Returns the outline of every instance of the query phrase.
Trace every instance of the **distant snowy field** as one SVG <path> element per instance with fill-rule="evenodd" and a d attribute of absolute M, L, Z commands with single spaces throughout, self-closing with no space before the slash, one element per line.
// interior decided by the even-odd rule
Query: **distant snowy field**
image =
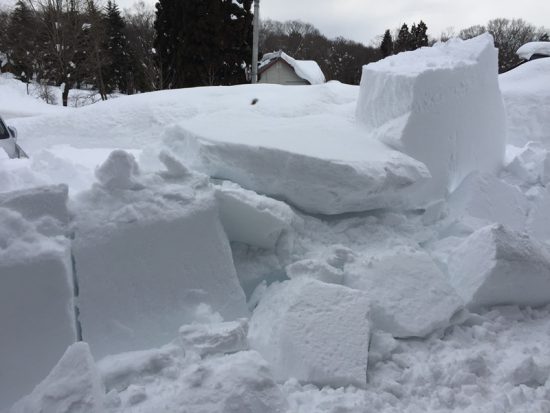
<path fill-rule="evenodd" d="M 19 131 L 19 141 L 30 159 L 10 159 L 0 152 L 0 413 L 93 413 L 203 413 L 511 412 L 550 413 L 550 104 L 550 58 L 531 61 L 498 78 L 496 55 L 490 35 L 464 42 L 458 40 L 394 56 L 364 68 L 360 88 L 333 82 L 312 86 L 251 85 L 173 90 L 123 97 L 76 108 L 48 105 L 27 94 L 25 84 L 0 76 L 0 115 Z"/>

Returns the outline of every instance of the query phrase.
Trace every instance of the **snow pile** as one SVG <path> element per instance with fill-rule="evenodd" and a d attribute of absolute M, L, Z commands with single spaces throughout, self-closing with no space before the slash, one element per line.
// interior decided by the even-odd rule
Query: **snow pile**
<path fill-rule="evenodd" d="M 264 67 L 268 65 L 275 60 L 282 59 L 291 66 L 299 77 L 307 81 L 312 85 L 321 84 L 326 82 L 325 77 L 317 62 L 310 60 L 297 60 L 291 57 L 282 51 L 270 53 L 264 54 L 258 68 L 259 72 Z"/>
<path fill-rule="evenodd" d="M 144 349 L 165 343 L 185 320 L 192 321 L 192 313 L 199 303 L 207 303 L 225 318 L 230 319 L 247 315 L 244 295 L 236 277 L 228 242 L 219 220 L 214 192 L 200 176 L 193 175 L 181 181 L 158 175 L 140 175 L 133 156 L 123 151 L 115 151 L 96 172 L 99 182 L 92 189 L 77 196 L 72 207 L 77 212 L 73 248 L 80 289 L 79 304 L 83 335 L 97 357 L 127 350 Z"/>
<path fill-rule="evenodd" d="M 535 42 L 529 42 L 521 46 L 516 52 L 519 57 L 525 60 L 529 60 L 533 55 L 537 55 L 550 56 L 550 41 L 537 41 Z"/>
<path fill-rule="evenodd" d="M 88 345 L 82 341 L 70 346 L 57 364 L 44 380 L 27 396 L 15 404 L 8 413 L 32 413 L 36 412 L 47 413 L 102 413 L 106 411 L 104 407 L 105 395 L 102 382 Z"/>
<path fill-rule="evenodd" d="M 483 306 L 487 306 L 507 304 L 538 306 L 550 303 L 550 250 L 545 246 L 524 234 L 509 230 L 497 224 L 479 229 L 464 241 L 456 251 L 449 261 L 449 271 L 451 282 L 470 308 L 476 309 Z"/>
<path fill-rule="evenodd" d="M 272 285 L 265 293 L 250 321 L 249 342 L 251 348 L 260 352 L 265 359 L 269 362 L 278 381 L 284 381 L 292 377 L 305 382 L 339 387 L 349 385 L 361 387 L 366 386 L 367 355 L 370 330 L 370 322 L 368 318 L 369 302 L 365 294 L 349 288 L 305 278 Z"/>
<path fill-rule="evenodd" d="M 499 80 L 506 111 L 507 142 L 521 148 L 530 141 L 542 142 L 546 148 L 550 149 L 550 109 L 550 58 L 544 58 L 528 62 L 506 73 L 500 75 Z"/>
<path fill-rule="evenodd" d="M 33 191 L 22 191 L 15 193 L 0 194 L 0 390 L 0 409 L 7 406 L 28 392 L 46 375 L 59 359 L 66 347 L 76 339 L 73 294 L 73 278 L 69 241 L 62 235 L 66 230 L 65 223 L 58 220 L 66 218 L 67 187 L 39 188 Z"/>
<path fill-rule="evenodd" d="M 438 198 L 453 190 L 470 172 L 477 170 L 495 173 L 501 167 L 504 159 L 505 143 L 504 113 L 497 75 L 497 50 L 489 33 L 466 41 L 452 39 L 446 43 L 438 43 L 434 47 L 398 54 L 364 67 L 356 115 L 358 120 L 365 126 L 369 134 L 426 164 L 433 178 L 429 186 L 428 196 Z"/>

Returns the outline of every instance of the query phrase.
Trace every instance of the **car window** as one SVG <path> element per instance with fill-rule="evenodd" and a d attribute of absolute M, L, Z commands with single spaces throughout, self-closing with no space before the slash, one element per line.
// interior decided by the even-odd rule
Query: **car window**
<path fill-rule="evenodd" d="M 6 139 L 10 137 L 10 135 L 6 127 L 1 119 L 0 120 L 0 139 Z"/>

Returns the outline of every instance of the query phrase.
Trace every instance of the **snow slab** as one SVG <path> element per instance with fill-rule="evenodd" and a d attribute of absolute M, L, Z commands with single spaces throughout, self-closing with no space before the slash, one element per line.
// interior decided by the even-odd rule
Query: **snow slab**
<path fill-rule="evenodd" d="M 16 211 L 0 207 L 0 391 L 0 410 L 7 407 L 21 397 L 29 393 L 38 382 L 45 377 L 59 359 L 65 350 L 76 338 L 73 295 L 73 284 L 70 255 L 70 243 L 64 236 L 46 236 L 40 232 L 37 224 L 29 221 Z"/>
<path fill-rule="evenodd" d="M 506 112 L 507 143 L 522 147 L 530 141 L 542 142 L 546 149 L 550 149 L 550 109 L 550 59 L 542 58 L 525 63 L 514 69 L 499 76 L 499 81 Z"/>
<path fill-rule="evenodd" d="M 132 155 L 122 151 L 115 151 L 97 171 L 99 181 L 92 189 L 77 196 L 71 208 L 77 212 L 73 248 L 80 288 L 79 305 L 83 335 L 95 355 L 99 357 L 118 352 L 155 347 L 171 340 L 182 323 L 193 321 L 193 310 L 203 301 L 228 320 L 248 315 L 245 298 L 237 279 L 228 241 L 219 220 L 215 194 L 204 177 L 194 175 L 182 180 L 165 178 L 160 174 L 141 175 Z"/>
<path fill-rule="evenodd" d="M 547 247 L 523 233 L 510 230 L 501 225 L 496 224 L 479 229 L 462 243 L 451 257 L 448 265 L 451 282 L 469 308 L 477 309 L 480 307 L 506 304 L 517 305 L 538 306 L 550 303 L 550 251 Z"/>
<path fill-rule="evenodd" d="M 106 413 L 104 406 L 105 394 L 102 382 L 89 348 L 88 344 L 83 341 L 70 345 L 57 364 L 44 380 L 28 395 L 14 405 L 8 413 Z"/>
<path fill-rule="evenodd" d="M 463 308 L 463 301 L 451 286 L 446 275 L 436 265 L 430 256 L 421 249 L 403 246 L 375 253 L 369 256 L 363 255 L 344 267 L 344 284 L 349 287 L 363 291 L 371 303 L 372 328 L 387 332 L 396 337 L 424 337 L 439 328 L 447 327 L 452 317 Z"/>
<path fill-rule="evenodd" d="M 529 203 L 521 191 L 516 187 L 505 182 L 490 174 L 475 172 L 468 176 L 461 184 L 449 197 L 448 201 L 449 215 L 457 220 L 461 220 L 466 216 L 482 219 L 488 223 L 499 223 L 518 231 L 524 230 L 529 207 Z"/>
<path fill-rule="evenodd" d="M 470 173 L 475 170 L 495 172 L 503 165 L 505 147 L 505 117 L 497 74 L 497 52 L 491 35 L 485 34 L 469 40 L 452 39 L 446 42 L 389 57 L 381 61 L 364 66 L 356 112 L 357 119 L 366 128 L 366 135 L 380 140 L 424 163 L 434 178 L 421 195 L 429 201 L 440 198 L 453 189 Z"/>
<path fill-rule="evenodd" d="M 521 46 L 515 53 L 521 58 L 527 60 L 531 59 L 532 56 L 536 54 L 542 54 L 540 55 L 550 56 L 550 41 L 537 41 L 535 42 L 529 42 Z"/>
<path fill-rule="evenodd" d="M 216 195 L 219 205 L 221 222 L 230 241 L 244 243 L 250 245 L 267 249 L 275 249 L 282 237 L 289 237 L 292 231 L 292 224 L 299 219 L 287 204 L 242 188 L 235 184 L 227 181 L 216 187 Z"/>
<path fill-rule="evenodd" d="M 366 386 L 367 355 L 370 336 L 369 301 L 366 295 L 362 292 L 338 285 L 324 283 L 313 279 L 300 278 L 271 285 L 264 294 L 250 321 L 250 328 L 248 337 L 250 348 L 259 352 L 270 364 L 277 382 L 293 378 L 303 382 L 337 387 L 351 385 L 362 387 Z"/>
<path fill-rule="evenodd" d="M 179 344 L 186 350 L 190 350 L 195 351 L 202 356 L 210 354 L 216 354 L 233 353 L 248 349 L 247 337 L 248 329 L 248 319 L 241 319 L 236 321 L 201 324 L 195 323 L 182 326 L 179 330 Z"/>

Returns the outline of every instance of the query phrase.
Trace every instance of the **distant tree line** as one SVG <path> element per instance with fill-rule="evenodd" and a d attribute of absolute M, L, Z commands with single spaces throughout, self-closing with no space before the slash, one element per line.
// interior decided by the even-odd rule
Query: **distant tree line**
<path fill-rule="evenodd" d="M 389 29 L 385 32 L 380 45 L 380 50 L 382 57 L 385 57 L 402 52 L 415 50 L 421 47 L 428 46 L 429 42 L 427 31 L 428 31 L 427 25 L 421 20 L 418 24 L 413 23 L 410 30 L 406 23 L 403 24 L 395 37 L 395 41 Z"/>

